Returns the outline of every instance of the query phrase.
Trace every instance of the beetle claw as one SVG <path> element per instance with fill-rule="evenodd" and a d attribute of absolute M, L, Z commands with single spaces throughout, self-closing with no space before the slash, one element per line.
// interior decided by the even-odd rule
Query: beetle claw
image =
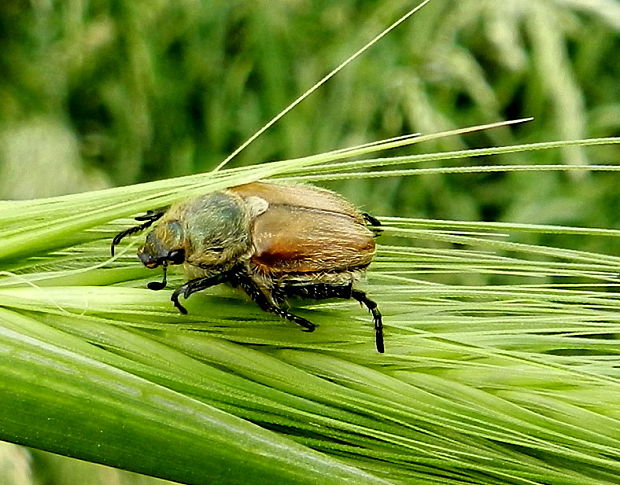
<path fill-rule="evenodd" d="M 180 313 L 186 315 L 188 312 L 186 308 L 178 301 L 178 296 L 173 294 L 173 298 L 171 298 L 175 307 L 179 310 Z"/>

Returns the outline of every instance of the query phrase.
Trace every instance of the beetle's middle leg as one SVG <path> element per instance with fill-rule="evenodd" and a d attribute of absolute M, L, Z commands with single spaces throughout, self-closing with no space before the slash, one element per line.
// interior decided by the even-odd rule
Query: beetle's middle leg
<path fill-rule="evenodd" d="M 275 303 L 271 301 L 261 288 L 257 284 L 245 270 L 239 269 L 230 281 L 236 286 L 238 286 L 264 311 L 275 314 L 283 318 L 293 322 L 301 326 L 304 331 L 311 332 L 315 330 L 316 325 L 311 322 L 284 309 L 278 306 L 279 301 L 284 303 L 283 294 L 278 292 L 271 296 Z"/>

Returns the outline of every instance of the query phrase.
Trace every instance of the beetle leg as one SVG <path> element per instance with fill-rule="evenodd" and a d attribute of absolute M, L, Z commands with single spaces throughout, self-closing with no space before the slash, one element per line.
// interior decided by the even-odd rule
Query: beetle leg
<path fill-rule="evenodd" d="M 187 314 L 187 310 L 179 301 L 179 296 L 182 295 L 186 300 L 191 294 L 225 282 L 231 279 L 231 272 L 223 272 L 218 274 L 206 277 L 198 278 L 188 281 L 176 289 L 172 294 L 171 299 L 175 307 L 183 314 Z"/>
<path fill-rule="evenodd" d="M 301 326 L 304 331 L 311 332 L 315 330 L 316 325 L 309 321 L 303 318 L 293 314 L 271 302 L 265 293 L 247 273 L 245 270 L 239 270 L 234 277 L 233 283 L 237 285 L 264 311 L 275 314 L 282 318 L 289 320 Z M 278 292 L 273 300 L 280 300 L 282 297 L 282 293 Z"/>
<path fill-rule="evenodd" d="M 364 212 L 362 215 L 368 226 L 371 226 L 370 229 L 373 233 L 375 237 L 379 236 L 383 233 L 383 229 L 381 228 L 382 224 L 378 219 L 368 213 Z"/>
<path fill-rule="evenodd" d="M 276 306 L 286 308 L 288 308 L 287 295 L 285 291 L 281 287 L 275 286 L 271 291 L 271 296 Z"/>
<path fill-rule="evenodd" d="M 349 299 L 353 298 L 361 304 L 365 305 L 372 314 L 374 323 L 376 346 L 378 352 L 384 353 L 384 344 L 382 316 L 375 302 L 367 297 L 363 291 L 352 289 L 352 284 L 340 284 L 319 283 L 315 284 L 302 284 L 285 286 L 281 289 L 288 295 L 293 296 L 293 295 L 307 298 L 320 299 L 336 298 Z"/>
<path fill-rule="evenodd" d="M 366 294 L 362 291 L 353 289 L 351 292 L 351 297 L 367 307 L 370 312 L 372 313 L 373 317 L 375 332 L 376 348 L 379 353 L 385 353 L 384 344 L 383 329 L 382 316 L 377 306 L 376 302 L 368 298 Z"/>
<path fill-rule="evenodd" d="M 369 225 L 377 227 L 382 225 L 380 221 L 376 218 L 368 213 L 365 212 L 361 214 L 363 217 Z"/>
<path fill-rule="evenodd" d="M 113 239 L 111 246 L 111 255 L 114 256 L 115 246 L 119 244 L 126 236 L 145 230 L 164 215 L 165 211 L 157 211 L 149 210 L 145 215 L 135 217 L 135 221 L 146 221 L 141 224 L 127 229 L 117 234 Z"/>

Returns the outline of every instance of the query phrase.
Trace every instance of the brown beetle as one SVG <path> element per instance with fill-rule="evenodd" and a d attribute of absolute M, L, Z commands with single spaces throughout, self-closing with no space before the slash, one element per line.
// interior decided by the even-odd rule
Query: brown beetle
<path fill-rule="evenodd" d="M 307 185 L 290 185 L 256 182 L 211 193 L 175 204 L 166 211 L 151 211 L 135 219 L 143 223 L 117 234 L 112 243 L 112 250 L 126 236 L 148 228 L 156 221 L 160 221 L 147 236 L 145 243 L 137 250 L 140 259 L 147 268 L 164 267 L 164 281 L 148 283 L 149 289 L 158 290 L 166 287 L 166 269 L 169 264 L 182 264 L 188 281 L 173 292 L 171 299 L 182 314 L 188 313 L 179 301 L 180 294 L 186 299 L 193 293 L 221 283 L 227 283 L 244 291 L 264 310 L 296 323 L 306 331 L 314 331 L 313 323 L 286 310 L 286 297 L 295 296 L 317 299 L 335 298 L 354 299 L 367 307 L 373 315 L 377 350 L 384 353 L 382 318 L 375 302 L 353 286 L 374 257 L 376 228 L 380 223 L 373 217 L 359 212 L 354 206 L 333 192 Z"/>

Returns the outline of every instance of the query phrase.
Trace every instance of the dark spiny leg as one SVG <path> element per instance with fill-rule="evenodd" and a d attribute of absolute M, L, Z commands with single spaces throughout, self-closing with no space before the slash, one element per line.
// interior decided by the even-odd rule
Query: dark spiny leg
<path fill-rule="evenodd" d="M 321 299 L 338 298 L 347 299 L 351 299 L 352 283 L 342 284 L 316 283 L 310 283 L 308 284 L 295 284 L 288 286 L 283 286 L 280 290 L 288 296 L 296 296 L 304 298 Z"/>
<path fill-rule="evenodd" d="M 376 218 L 373 216 L 365 212 L 361 214 L 369 225 L 377 227 L 382 225 L 380 221 Z"/>
<path fill-rule="evenodd" d="M 276 306 L 286 308 L 288 308 L 287 295 L 285 291 L 278 287 L 274 287 L 271 293 L 271 297 L 274 302 Z"/>
<path fill-rule="evenodd" d="M 380 226 L 382 226 L 381 222 L 378 219 L 367 213 L 362 213 L 362 215 L 366 222 L 370 227 L 371 231 L 374 233 L 375 237 L 381 235 L 383 231 Z"/>
<path fill-rule="evenodd" d="M 181 294 L 186 299 L 192 294 L 210 287 L 229 281 L 231 277 L 231 272 L 223 272 L 212 276 L 194 279 L 185 283 L 174 291 L 171 296 L 171 299 L 177 309 L 183 314 L 187 314 L 187 309 L 177 300 Z"/>
<path fill-rule="evenodd" d="M 315 330 L 316 325 L 309 321 L 303 318 L 293 314 L 271 302 L 264 292 L 244 270 L 240 270 L 235 275 L 233 283 L 243 289 L 258 306 L 263 310 L 267 312 L 273 313 L 283 318 L 293 322 L 301 326 L 304 331 L 311 332 Z M 282 293 L 276 293 L 275 301 L 283 301 Z"/>
<path fill-rule="evenodd" d="M 368 298 L 363 291 L 352 289 L 352 284 L 340 284 L 318 283 L 316 284 L 301 284 L 283 287 L 282 290 L 287 296 L 298 296 L 308 298 L 320 299 L 337 298 L 348 299 L 352 298 L 356 300 L 367 307 L 373 316 L 375 331 L 377 352 L 384 353 L 384 343 L 382 317 L 376 303 Z"/>
<path fill-rule="evenodd" d="M 132 227 L 125 230 L 116 235 L 113 239 L 111 246 L 111 255 L 114 256 L 114 251 L 116 245 L 120 244 L 121 240 L 127 236 L 144 230 L 151 226 L 152 224 L 163 216 L 165 212 L 163 211 L 155 211 L 149 210 L 145 215 L 139 216 L 134 219 L 137 221 L 145 221 L 145 222 L 137 226 Z"/>
<path fill-rule="evenodd" d="M 378 353 L 384 353 L 384 342 L 383 331 L 382 316 L 379 310 L 378 310 L 376 302 L 370 300 L 364 292 L 359 290 L 351 290 L 351 297 L 367 307 L 373 316 L 375 332 L 376 346 Z"/>

